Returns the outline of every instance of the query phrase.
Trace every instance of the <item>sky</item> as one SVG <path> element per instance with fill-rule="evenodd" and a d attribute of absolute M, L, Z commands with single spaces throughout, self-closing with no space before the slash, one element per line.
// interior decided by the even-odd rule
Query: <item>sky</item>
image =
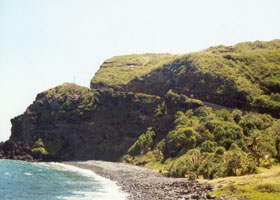
<path fill-rule="evenodd" d="M 0 0 L 0 89 L 1 93 L 0 102 L 0 142 L 9 139 L 11 126 L 10 119 L 23 113 L 26 109 L 35 99 L 37 94 L 48 89 L 67 82 L 74 82 L 80 85 L 89 87 L 90 81 L 104 60 L 108 59 L 114 56 L 141 53 L 171 53 L 176 54 L 192 52 L 218 45 L 232 45 L 239 42 L 260 40 L 267 41 L 274 39 L 280 39 L 280 0 L 275 0 L 23 0 Z"/>

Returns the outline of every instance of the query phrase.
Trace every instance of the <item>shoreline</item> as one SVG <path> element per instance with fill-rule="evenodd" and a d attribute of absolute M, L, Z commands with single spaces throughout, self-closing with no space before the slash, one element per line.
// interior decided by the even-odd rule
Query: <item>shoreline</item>
<path fill-rule="evenodd" d="M 209 194 L 213 189 L 211 185 L 204 183 L 200 183 L 197 181 L 189 181 L 185 179 L 171 178 L 166 177 L 149 169 L 142 167 L 132 165 L 128 164 L 111 162 L 103 161 L 95 161 L 77 161 L 61 162 L 61 163 L 93 171 L 96 174 L 113 181 L 120 187 L 122 191 L 128 194 L 125 200 L 173 200 L 178 199 L 182 200 L 195 199 L 215 199 L 224 200 L 230 198 L 217 198 L 214 196 Z"/>

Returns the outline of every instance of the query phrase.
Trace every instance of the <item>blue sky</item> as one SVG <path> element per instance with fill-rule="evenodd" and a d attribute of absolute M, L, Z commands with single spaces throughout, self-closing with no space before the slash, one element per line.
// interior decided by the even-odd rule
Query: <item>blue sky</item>
<path fill-rule="evenodd" d="M 24 112 L 28 105 L 32 103 L 38 93 L 66 82 L 73 82 L 75 75 L 76 83 L 88 87 L 90 80 L 104 60 L 117 55 L 154 52 L 159 53 L 184 53 L 201 50 L 218 44 L 231 45 L 243 41 L 247 41 L 280 39 L 280 0 L 274 0 L 128 0 L 11 0 L 0 0 L 0 89 L 1 93 L 0 104 L 0 142 L 8 139 L 10 135 L 10 119 Z"/>

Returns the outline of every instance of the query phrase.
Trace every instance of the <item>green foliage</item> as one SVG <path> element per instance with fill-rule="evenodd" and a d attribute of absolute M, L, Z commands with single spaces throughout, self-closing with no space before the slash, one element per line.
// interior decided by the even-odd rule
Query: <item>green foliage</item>
<path fill-rule="evenodd" d="M 48 153 L 45 149 L 44 147 L 36 147 L 38 148 L 34 148 L 32 149 L 32 153 L 44 155 L 47 155 Z"/>
<path fill-rule="evenodd" d="M 220 156 L 224 155 L 226 151 L 224 147 L 217 147 L 215 153 L 216 155 L 220 155 Z"/>
<path fill-rule="evenodd" d="M 280 195 L 280 184 L 275 184 L 267 183 L 261 184 L 257 183 L 259 184 L 241 184 L 243 185 L 231 184 L 226 186 L 214 192 L 214 194 L 218 197 L 224 196 L 231 197 L 236 197 L 245 198 L 253 200 L 269 200 L 273 199 L 274 200 L 278 200 Z"/>
<path fill-rule="evenodd" d="M 280 156 L 280 125 L 279 120 L 273 119 L 270 115 L 253 113 L 243 113 L 239 110 L 235 110 L 231 112 L 224 110 L 214 110 L 208 107 L 204 106 L 191 110 L 187 110 L 185 113 L 180 111 L 176 114 L 174 122 L 174 129 L 169 131 L 165 139 L 161 139 L 155 144 L 149 146 L 148 150 L 130 161 L 135 164 L 142 164 L 146 166 L 152 166 L 157 162 L 161 167 L 165 166 L 168 173 L 172 176 L 179 177 L 183 177 L 187 176 L 192 179 L 201 175 L 205 178 L 213 179 L 214 178 L 228 176 L 237 176 L 246 174 L 257 173 L 257 166 L 270 167 Z M 155 158 L 155 151 L 160 152 L 164 157 Z"/>
<path fill-rule="evenodd" d="M 180 156 L 176 159 L 172 160 L 167 167 L 169 174 L 175 177 L 184 177 L 188 174 L 193 173 L 192 178 L 197 177 L 197 171 L 201 163 L 201 154 L 199 150 L 195 149 L 194 149 Z M 194 175 L 195 173 L 195 177 Z"/>
<path fill-rule="evenodd" d="M 38 138 L 36 142 L 32 145 L 32 148 L 44 147 L 44 144 L 42 139 L 40 138 Z"/>
<path fill-rule="evenodd" d="M 165 145 L 165 139 L 163 139 L 156 145 L 155 149 L 161 151 L 159 152 L 163 152 Z"/>
<path fill-rule="evenodd" d="M 44 155 L 47 155 L 48 153 L 44 147 L 45 147 L 45 146 L 42 139 L 40 137 L 32 146 L 32 153 Z"/>
<path fill-rule="evenodd" d="M 248 139 L 247 145 L 250 151 L 250 153 L 256 161 L 258 166 L 268 167 L 272 164 L 273 160 L 271 158 L 275 157 L 277 153 L 276 145 L 275 142 L 276 142 L 274 137 L 270 134 L 265 132 L 257 131 L 255 131 Z"/>
<path fill-rule="evenodd" d="M 233 116 L 232 115 L 229 111 L 225 109 L 220 109 L 222 110 L 217 110 L 215 111 L 216 117 L 221 118 L 221 120 L 226 121 L 231 121 L 233 120 Z"/>
<path fill-rule="evenodd" d="M 135 55 L 117 56 L 105 61 L 92 79 L 91 82 L 91 87 L 94 88 L 96 84 L 101 84 L 112 87 L 116 87 L 127 84 L 132 80 L 137 78 L 139 79 L 143 76 L 149 74 L 153 70 L 162 67 L 163 64 L 172 60 L 177 56 L 169 54 L 133 54 Z"/>
<path fill-rule="evenodd" d="M 232 123 L 224 122 L 225 123 L 220 123 L 213 131 L 213 133 L 217 142 L 219 146 L 222 146 L 226 148 L 228 150 L 232 143 L 234 143 L 238 144 L 241 148 L 245 149 L 246 148 L 244 142 L 244 137 L 242 129 L 239 126 Z"/>
<path fill-rule="evenodd" d="M 280 193 L 280 185 L 270 184 L 271 183 L 267 183 L 265 184 L 261 184 L 256 186 L 255 189 L 256 190 L 263 193 L 276 193 L 276 192 Z"/>
<path fill-rule="evenodd" d="M 156 134 L 155 133 L 152 129 L 153 128 L 148 128 L 146 132 L 141 135 L 140 136 L 133 145 L 129 148 L 128 153 L 129 155 L 134 156 L 140 155 L 145 153 L 149 150 L 150 150 L 153 144 L 153 138 L 154 138 Z"/>
<path fill-rule="evenodd" d="M 206 152 L 210 153 L 215 152 L 217 144 L 216 142 L 211 142 L 213 141 L 205 140 L 207 141 L 203 142 L 200 148 L 201 152 L 204 153 L 202 152 Z"/>
<path fill-rule="evenodd" d="M 237 107 L 243 110 L 252 110 L 264 113 L 268 113 L 279 117 L 280 109 L 280 40 L 267 42 L 242 43 L 229 47 L 222 46 L 212 47 L 203 51 L 177 56 L 170 56 L 167 62 L 162 62 L 150 71 L 145 69 L 143 74 L 137 72 L 141 64 L 131 63 L 133 59 L 140 60 L 146 56 L 119 57 L 105 64 L 104 68 L 100 70 L 101 79 L 92 82 L 115 87 L 127 84 L 134 79 L 138 79 L 153 83 L 149 76 L 152 70 L 158 69 L 152 73 L 167 72 L 166 81 L 167 86 L 177 92 L 183 92 L 177 94 L 170 89 L 165 96 L 167 101 L 159 106 L 155 111 L 156 118 L 177 113 L 173 124 L 168 124 L 169 129 L 164 141 L 162 135 L 154 140 L 145 151 L 138 150 L 134 161 L 142 157 L 154 155 L 155 150 L 164 154 L 164 159 L 160 161 L 171 175 L 179 177 L 195 177 L 202 175 L 207 178 L 213 178 L 225 176 L 249 174 L 256 172 L 258 166 L 270 167 L 277 159 L 280 160 L 280 123 L 267 114 L 248 113 L 235 109 L 231 111 L 224 109 L 215 109 L 205 106 L 183 112 L 171 108 L 180 106 L 189 109 L 184 103 L 193 101 L 185 95 L 191 94 L 221 105 Z M 191 153 L 194 149 L 200 152 L 200 158 L 197 165 L 192 164 Z M 129 68 L 134 70 L 135 74 L 131 76 Z M 123 70 L 124 74 L 116 73 Z M 136 144 L 133 148 L 137 149 Z"/>
<path fill-rule="evenodd" d="M 233 143 L 231 146 L 229 151 L 228 152 L 226 163 L 226 174 L 230 176 L 235 176 L 243 174 L 245 174 L 245 173 L 247 169 L 247 161 L 248 161 L 246 153 L 241 150 L 237 145 Z"/>
<path fill-rule="evenodd" d="M 187 127 L 185 128 L 180 128 L 176 130 L 169 132 L 166 138 L 166 147 L 168 151 L 170 156 L 175 156 L 183 149 L 191 149 L 195 147 L 196 143 L 196 137 L 197 133 L 195 132 L 193 128 Z"/>

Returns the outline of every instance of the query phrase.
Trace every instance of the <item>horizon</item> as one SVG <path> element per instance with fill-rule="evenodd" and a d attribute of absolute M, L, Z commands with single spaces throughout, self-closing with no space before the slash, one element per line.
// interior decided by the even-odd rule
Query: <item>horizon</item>
<path fill-rule="evenodd" d="M 160 53 L 181 54 L 198 51 L 214 46 L 221 45 L 230 46 L 241 42 L 268 41 L 280 38 L 280 28 L 278 24 L 280 3 L 276 0 L 262 1 L 239 1 L 226 2 L 221 0 L 205 1 L 189 0 L 161 1 L 157 0 L 151 1 L 106 0 L 101 2 L 86 0 L 80 1 L 76 0 L 44 1 L 30 0 L 26 1 L 14 0 L 6 1 L 0 0 L 0 64 L 1 76 L 0 88 L 2 92 L 0 122 L 0 142 L 9 139 L 11 126 L 10 119 L 23 113 L 30 104 L 34 101 L 37 94 L 66 82 L 74 82 L 79 85 L 89 87 L 91 79 L 104 61 L 112 57 L 131 54 Z"/>

